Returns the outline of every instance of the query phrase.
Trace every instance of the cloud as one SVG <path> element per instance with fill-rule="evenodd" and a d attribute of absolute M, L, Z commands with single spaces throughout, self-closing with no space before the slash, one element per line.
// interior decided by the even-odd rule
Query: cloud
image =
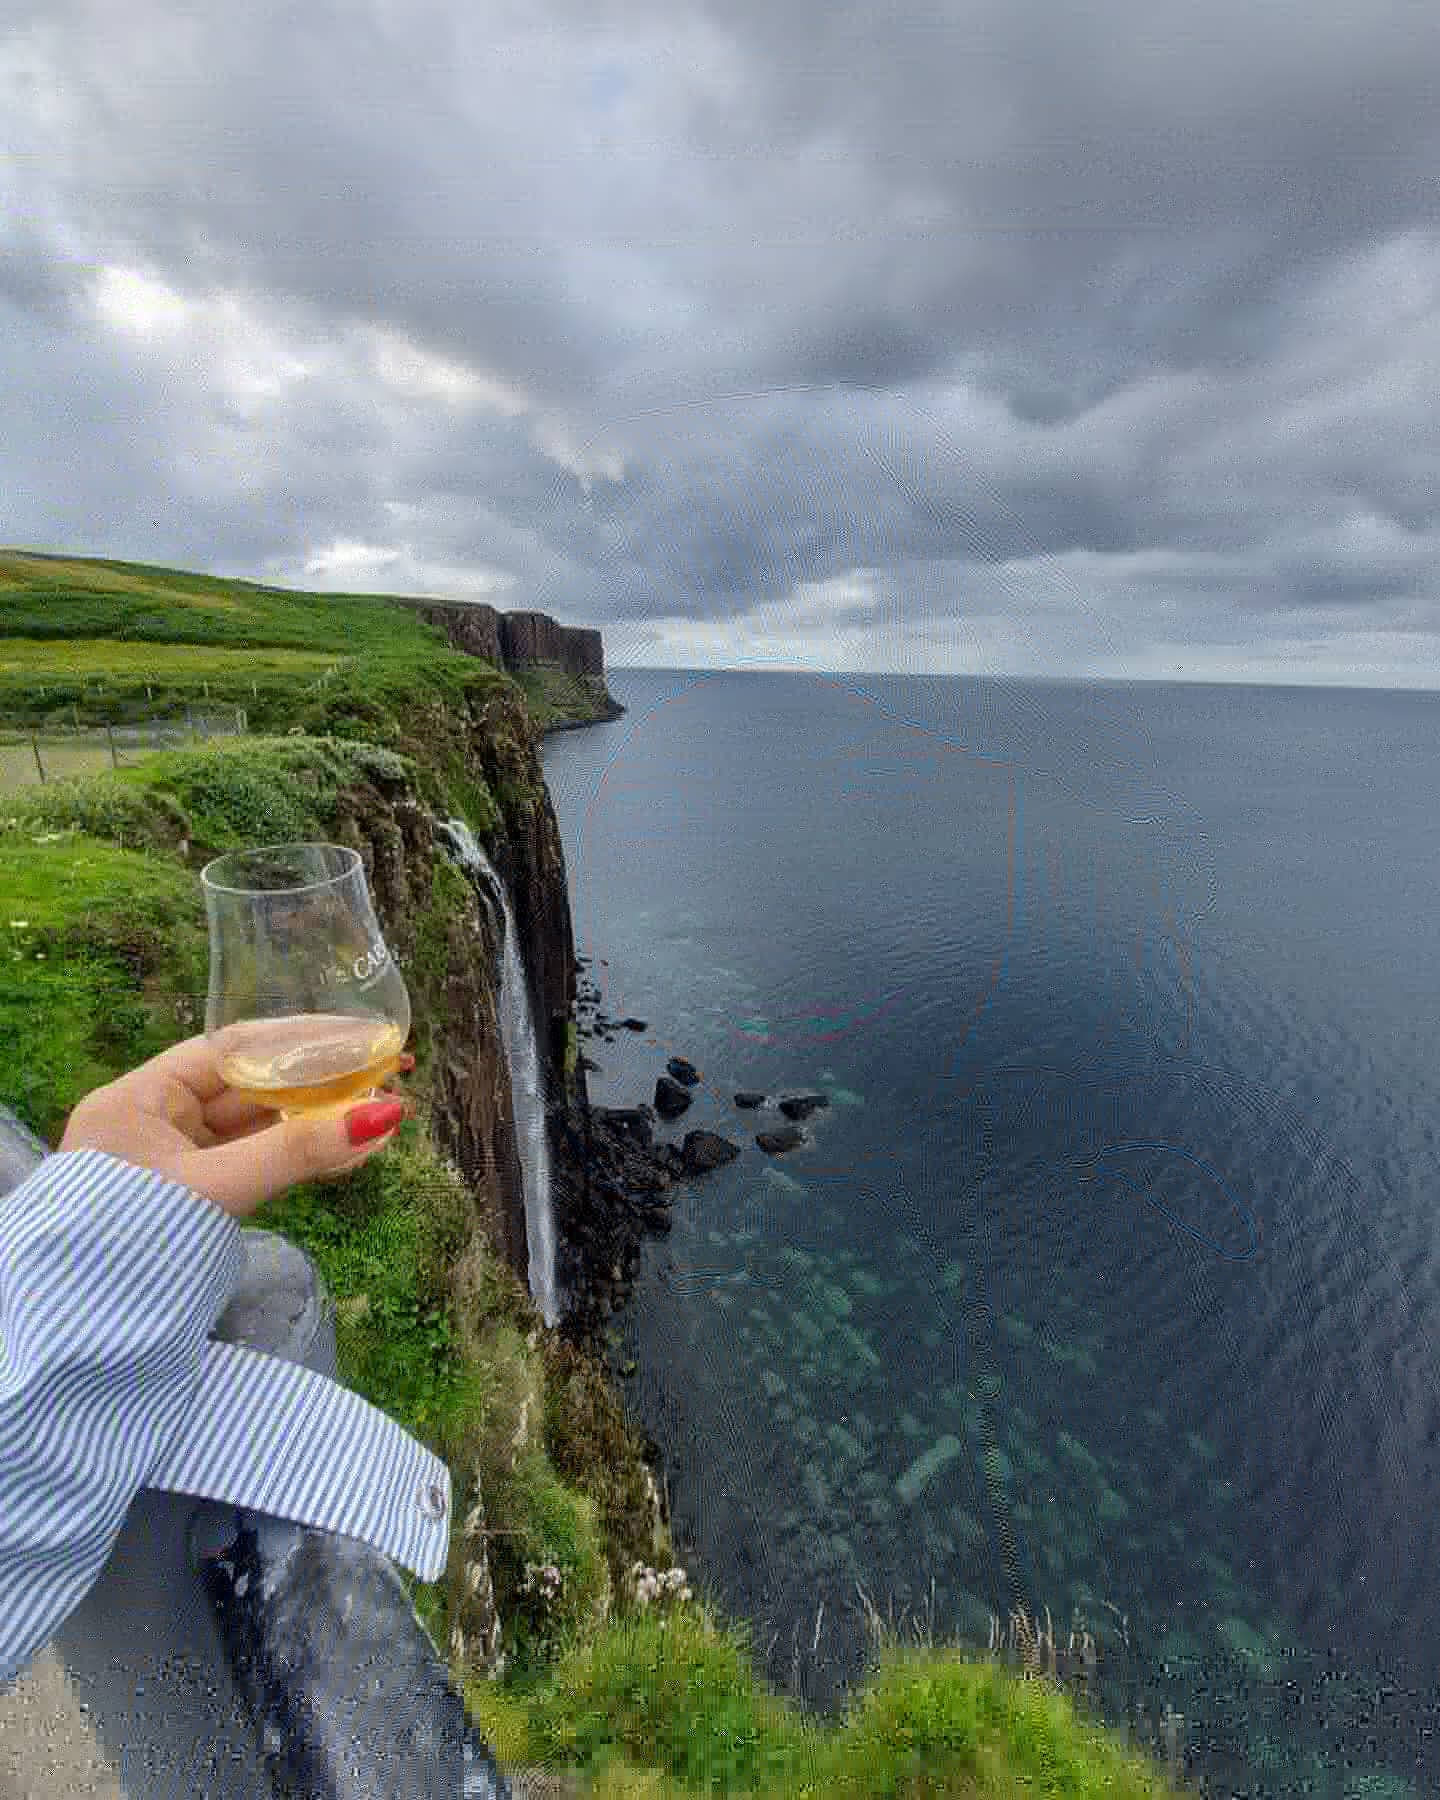
<path fill-rule="evenodd" d="M 1440 134 L 1432 103 L 1440 16 L 1397 0 L 1291 14 L 1248 6 L 981 0 L 964 11 L 742 0 L 462 7 L 454 0 L 246 7 L 52 0 L 11 8 L 0 61 L 0 538 L 326 585 L 393 585 L 547 607 L 651 661 L 721 658 L 741 640 L 793 666 L 999 669 L 1440 683 L 1435 545 L 1440 459 L 1440 229 L 1431 184 Z"/>

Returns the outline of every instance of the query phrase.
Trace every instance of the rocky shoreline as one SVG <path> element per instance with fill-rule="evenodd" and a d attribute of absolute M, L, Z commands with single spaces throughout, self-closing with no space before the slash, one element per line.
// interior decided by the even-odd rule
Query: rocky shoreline
<path fill-rule="evenodd" d="M 596 1107 L 588 1101 L 582 1080 L 575 1083 L 580 1095 L 568 1107 L 560 1130 L 568 1164 L 580 1177 L 557 1193 L 557 1227 L 561 1248 L 560 1279 L 570 1298 L 563 1329 L 572 1338 L 598 1346 L 608 1320 L 632 1295 L 645 1234 L 667 1234 L 673 1225 L 674 1190 L 738 1158 L 742 1145 L 710 1130 L 689 1130 L 677 1141 L 664 1141 L 657 1133 L 685 1113 L 701 1074 L 685 1057 L 671 1056 L 650 1100 L 626 1107 Z M 799 1122 L 831 1104 L 826 1094 L 783 1095 L 774 1100 L 754 1090 L 737 1090 L 732 1100 L 742 1110 L 774 1106 L 788 1122 L 777 1129 L 757 1131 L 754 1142 L 770 1155 L 781 1154 L 811 1141 Z M 648 1021 L 635 1018 L 613 1019 L 599 1010 L 600 991 L 588 974 L 589 958 L 575 958 L 577 1041 L 614 1042 L 617 1031 L 648 1031 Z M 582 1054 L 578 1059 L 580 1071 L 596 1072 L 598 1065 Z"/>

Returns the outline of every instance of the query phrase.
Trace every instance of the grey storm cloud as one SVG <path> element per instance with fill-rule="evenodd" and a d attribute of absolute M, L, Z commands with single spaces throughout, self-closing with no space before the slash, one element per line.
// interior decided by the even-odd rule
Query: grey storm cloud
<path fill-rule="evenodd" d="M 1394 0 L 1360 8 L 991 0 L 956 8 L 691 0 L 463 6 L 456 0 L 253 6 L 52 0 L 9 8 L 0 45 L 0 538 L 308 583 L 507 596 L 606 627 L 615 660 L 719 661 L 737 641 L 814 666 L 857 666 L 908 641 L 914 666 L 1439 682 L 1440 239 L 1433 171 L 1440 163 L 1440 11 Z"/>

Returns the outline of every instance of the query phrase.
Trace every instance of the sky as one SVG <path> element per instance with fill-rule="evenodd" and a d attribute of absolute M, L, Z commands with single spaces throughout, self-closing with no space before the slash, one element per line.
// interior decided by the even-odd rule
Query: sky
<path fill-rule="evenodd" d="M 1440 16 L 1435 0 L 973 0 L 867 0 L 360 0 L 286 1 L 6 0 L 0 11 L 0 543 L 156 562 L 300 587 L 480 599 L 603 629 L 609 663 L 1440 686 Z"/>

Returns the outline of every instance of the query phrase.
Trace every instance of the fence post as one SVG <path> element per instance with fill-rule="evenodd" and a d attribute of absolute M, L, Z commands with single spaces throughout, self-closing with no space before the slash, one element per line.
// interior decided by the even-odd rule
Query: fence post
<path fill-rule="evenodd" d="M 78 705 L 72 701 L 72 716 L 74 727 L 77 733 L 79 732 Z"/>
<path fill-rule="evenodd" d="M 40 753 L 37 737 L 32 732 L 32 749 L 40 780 L 43 785 L 46 780 L 46 775 Z"/>
<path fill-rule="evenodd" d="M 113 768 L 118 768 L 118 759 L 112 725 L 107 721 L 106 728 Z"/>

